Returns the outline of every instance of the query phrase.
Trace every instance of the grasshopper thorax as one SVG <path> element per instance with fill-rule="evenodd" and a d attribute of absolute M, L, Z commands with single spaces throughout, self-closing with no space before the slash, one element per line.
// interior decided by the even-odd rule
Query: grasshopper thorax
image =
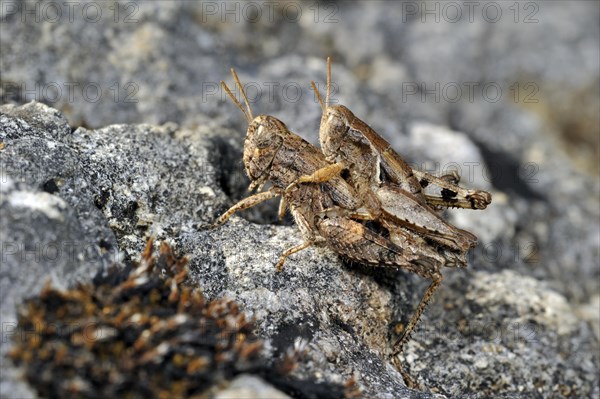
<path fill-rule="evenodd" d="M 320 144 L 323 152 L 328 160 L 328 161 L 333 162 L 339 153 L 339 149 L 343 142 L 350 126 L 355 117 L 353 113 L 346 107 L 342 105 L 330 105 L 323 111 L 319 134 L 320 138 Z"/>

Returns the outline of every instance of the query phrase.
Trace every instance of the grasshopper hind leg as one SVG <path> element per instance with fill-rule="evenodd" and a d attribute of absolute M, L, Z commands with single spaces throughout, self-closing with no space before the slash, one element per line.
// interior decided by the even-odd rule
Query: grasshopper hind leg
<path fill-rule="evenodd" d="M 400 360 L 399 357 L 403 350 L 404 345 L 410 340 L 412 334 L 430 300 L 435 292 L 439 287 L 443 279 L 442 274 L 438 272 L 431 275 L 432 282 L 431 283 L 425 292 L 421 300 L 402 335 L 394 344 L 391 357 L 394 364 L 403 377 L 407 385 L 411 388 L 418 388 L 419 386 L 404 369 Z"/>
<path fill-rule="evenodd" d="M 413 272 L 424 278 L 431 280 L 430 284 L 414 312 L 401 337 L 393 344 L 391 359 L 409 387 L 418 387 L 414 380 L 404 370 L 399 359 L 403 347 L 409 340 L 431 298 L 442 282 L 442 275 L 439 270 L 444 264 L 444 259 L 432 251 L 427 251 L 428 246 L 422 247 L 420 242 L 408 231 L 387 227 L 390 231 L 390 238 L 386 238 L 376 230 L 372 230 L 357 221 L 341 216 L 327 217 L 334 214 L 330 212 L 316 223 L 319 234 L 325 239 L 329 247 L 345 258 L 362 263 L 366 262 L 383 267 L 396 267 Z"/>
<path fill-rule="evenodd" d="M 454 208 L 477 209 L 484 209 L 492 202 L 491 194 L 482 190 L 469 190 L 459 186 L 460 179 L 460 175 L 456 170 L 439 177 L 413 168 L 413 172 L 419 181 L 420 185 L 424 188 L 430 185 L 434 185 L 441 189 L 441 196 L 433 195 L 425 195 L 426 201 L 429 205 L 438 208 Z"/>
<path fill-rule="evenodd" d="M 315 240 L 308 240 L 303 243 L 297 246 L 295 246 L 284 251 L 281 256 L 279 261 L 276 265 L 276 269 L 277 271 L 281 271 L 285 262 L 286 259 L 291 255 L 307 248 L 313 245 L 314 241 Z"/>
<path fill-rule="evenodd" d="M 275 267 L 277 271 L 281 271 L 286 260 L 289 256 L 305 249 L 311 246 L 315 243 L 316 239 L 313 229 L 303 212 L 294 206 L 290 206 L 291 213 L 299 229 L 304 240 L 303 243 L 288 249 L 284 251 Z M 282 208 L 283 204 L 287 203 L 284 196 L 280 205 L 280 213 Z"/>

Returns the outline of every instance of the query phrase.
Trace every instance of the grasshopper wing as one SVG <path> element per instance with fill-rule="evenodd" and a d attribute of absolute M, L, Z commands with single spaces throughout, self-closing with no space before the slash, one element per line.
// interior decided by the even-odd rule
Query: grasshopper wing
<path fill-rule="evenodd" d="M 454 250 L 461 251 L 466 251 L 476 245 L 477 239 L 474 235 L 464 230 L 459 229 L 451 225 L 444 220 L 428 206 L 421 203 L 415 196 L 400 188 L 394 185 L 384 184 L 377 191 L 377 197 L 381 200 L 382 209 L 386 215 L 400 225 L 420 233 L 425 237 L 437 242 Z"/>

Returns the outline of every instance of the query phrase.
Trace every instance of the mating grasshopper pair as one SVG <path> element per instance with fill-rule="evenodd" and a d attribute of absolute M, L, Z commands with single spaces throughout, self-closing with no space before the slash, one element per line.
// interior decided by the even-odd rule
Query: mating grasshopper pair
<path fill-rule="evenodd" d="M 393 345 L 392 360 L 409 385 L 414 384 L 408 375 L 403 372 L 398 357 L 431 297 L 442 281 L 441 267 L 466 267 L 466 254 L 477 242 L 476 236 L 452 226 L 439 216 L 437 209 L 451 207 L 483 209 L 491 202 L 491 194 L 480 190 L 467 190 L 458 186 L 459 176 L 455 173 L 439 177 L 413 169 L 395 153 L 389 144 L 347 108 L 341 105 L 330 105 L 331 81 L 331 59 L 327 59 L 327 94 L 324 102 L 315 84 L 311 82 L 323 111 L 320 127 L 320 141 L 323 153 L 287 128 L 283 122 L 269 115 L 254 116 L 240 80 L 232 68 L 232 76 L 244 100 L 245 108 L 236 98 L 225 83 L 221 82 L 224 89 L 245 116 L 248 123 L 243 155 L 245 169 L 251 181 L 250 191 L 258 189 L 258 193 L 241 200 L 221 216 L 213 226 L 224 224 L 234 213 L 275 197 L 281 197 L 279 212 L 280 218 L 289 209 L 302 235 L 304 242 L 283 252 L 276 268 L 280 270 L 288 256 L 316 244 L 324 245 L 347 259 L 379 266 L 394 266 L 413 272 L 432 281 L 400 338 Z M 425 194 L 423 190 L 427 185 L 437 186 L 441 191 L 440 195 Z M 261 191 L 268 181 L 272 186 L 266 191 Z"/>

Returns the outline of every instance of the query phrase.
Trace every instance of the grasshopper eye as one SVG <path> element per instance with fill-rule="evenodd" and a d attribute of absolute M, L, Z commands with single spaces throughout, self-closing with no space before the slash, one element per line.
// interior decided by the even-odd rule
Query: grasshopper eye
<path fill-rule="evenodd" d="M 348 125 L 348 121 L 346 115 L 342 112 L 332 107 L 328 110 L 327 117 L 327 122 L 329 126 L 335 129 L 344 129 Z"/>

